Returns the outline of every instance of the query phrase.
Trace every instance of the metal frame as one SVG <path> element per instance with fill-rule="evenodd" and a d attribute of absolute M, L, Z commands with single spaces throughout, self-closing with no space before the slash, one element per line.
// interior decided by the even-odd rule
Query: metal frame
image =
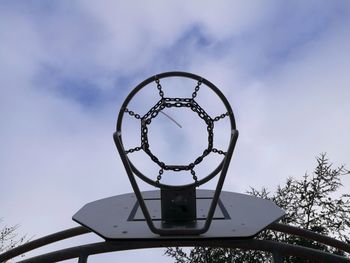
<path fill-rule="evenodd" d="M 311 248 L 274 241 L 268 240 L 262 240 L 251 238 L 209 238 L 195 236 L 207 231 L 211 223 L 236 142 L 238 135 L 232 110 L 228 102 L 222 93 L 210 82 L 196 75 L 183 72 L 167 72 L 150 78 L 138 85 L 129 95 L 123 105 L 119 114 L 117 125 L 117 130 L 114 136 L 115 143 L 122 160 L 139 203 L 148 225 L 153 232 L 164 236 L 154 239 L 147 238 L 141 239 L 118 239 L 72 247 L 40 255 L 20 261 L 23 263 L 36 263 L 57 262 L 69 259 L 78 258 L 78 263 L 86 263 L 90 255 L 135 249 L 148 248 L 180 246 L 198 246 L 207 247 L 238 248 L 246 250 L 256 250 L 270 252 L 275 263 L 282 262 L 282 256 L 294 256 L 309 260 L 327 262 L 346 262 L 350 263 L 350 258 L 325 252 Z M 128 103 L 137 92 L 143 87 L 156 79 L 164 78 L 171 76 L 182 76 L 200 80 L 215 91 L 223 101 L 230 114 L 231 126 L 231 138 L 227 153 L 224 159 L 214 171 L 204 178 L 204 182 L 208 181 L 221 171 L 214 196 L 205 222 L 203 228 L 186 230 L 159 229 L 155 227 L 146 206 L 136 181 L 134 173 L 142 179 L 143 174 L 136 169 L 129 160 L 125 153 L 122 142 L 121 135 L 121 128 L 122 118 L 125 109 Z M 12 259 L 25 253 L 49 244 L 91 232 L 92 231 L 84 227 L 80 226 L 55 233 L 27 243 L 4 253 L 0 254 L 0 263 Z M 332 247 L 350 254 L 350 244 L 303 229 L 278 223 L 273 223 L 265 229 L 267 229 L 291 235 L 295 235 L 305 239 L 315 241 Z M 184 238 L 173 236 L 173 234 L 184 235 L 191 235 Z M 193 185 L 186 185 L 174 188 L 178 189 L 182 189 Z M 169 186 L 162 185 L 163 189 Z"/>
<path fill-rule="evenodd" d="M 184 72 L 168 72 L 150 77 L 142 82 L 132 90 L 123 103 L 119 112 L 116 128 L 116 131 L 113 135 L 114 140 L 118 151 L 128 176 L 134 192 L 139 202 L 140 207 L 146 220 L 148 226 L 151 230 L 153 232 L 160 235 L 198 235 L 204 233 L 209 229 L 218 201 L 227 172 L 239 133 L 236 129 L 236 125 L 234 115 L 231 107 L 227 99 L 217 87 L 209 81 L 195 74 Z M 172 186 L 161 184 L 156 184 L 146 176 L 141 173 L 132 163 L 127 156 L 127 155 L 123 146 L 121 129 L 123 117 L 128 104 L 130 102 L 137 92 L 150 83 L 157 80 L 168 77 L 184 77 L 200 81 L 210 88 L 217 94 L 224 104 L 229 115 L 231 126 L 231 136 L 229 145 L 224 160 L 209 175 L 202 179 L 200 183 L 195 183 L 179 186 Z M 184 228 L 181 229 L 177 228 L 157 228 L 153 222 L 141 193 L 134 174 L 144 181 L 150 184 L 161 188 L 162 189 L 184 189 L 200 185 L 208 181 L 220 172 L 221 171 L 210 207 L 206 221 L 202 227 Z"/>
<path fill-rule="evenodd" d="M 121 107 L 119 112 L 116 127 L 116 131 L 113 135 L 114 140 L 116 144 L 119 143 L 123 146 L 122 135 L 122 127 L 123 117 L 126 109 L 129 103 L 136 94 L 143 88 L 157 79 L 161 79 L 171 77 L 182 77 L 189 78 L 195 80 L 200 81 L 208 87 L 220 98 L 229 114 L 230 124 L 231 128 L 231 132 L 237 131 L 235 119 L 233 111 L 227 99 L 221 91 L 212 83 L 206 79 L 192 73 L 184 72 L 172 71 L 174 72 L 167 72 L 155 75 L 145 80 L 135 87 L 129 94 L 126 98 Z M 180 186 L 172 186 L 160 183 L 156 184 L 135 167 L 126 155 L 124 148 L 122 155 L 128 160 L 131 171 L 137 175 L 141 179 L 147 183 L 152 185 L 158 187 L 165 189 L 169 188 L 174 189 L 180 189 L 198 185 L 194 183 Z M 210 174 L 201 180 L 199 185 L 205 183 L 212 179 L 216 175 L 222 170 L 225 160 L 225 158 Z"/>
<path fill-rule="evenodd" d="M 127 173 L 132 186 L 134 192 L 139 202 L 140 207 L 143 213 L 147 223 L 152 232 L 161 235 L 196 235 L 204 233 L 209 229 L 220 194 L 227 172 L 228 168 L 238 136 L 238 130 L 232 130 L 231 140 L 224 162 L 222 169 L 212 201 L 210 207 L 207 218 L 205 222 L 203 227 L 199 229 L 166 229 L 156 228 L 153 222 L 142 195 L 132 171 L 130 164 L 128 159 L 124 153 L 124 149 L 118 135 L 114 137 L 115 139 L 116 145 Z"/>
<path fill-rule="evenodd" d="M 282 256 L 293 256 L 318 262 L 340 262 L 349 263 L 350 259 L 345 257 L 325 252 L 310 248 L 273 241 L 250 239 L 195 239 L 197 238 L 183 240 L 179 239 L 170 239 L 165 237 L 157 240 L 130 240 L 127 242 L 121 240 L 101 242 L 68 248 L 33 257 L 19 262 L 26 263 L 36 262 L 35 263 L 57 262 L 69 259 L 78 258 L 78 263 L 86 263 L 90 255 L 105 253 L 116 251 L 122 251 L 134 249 L 163 247 L 180 246 L 196 246 L 211 247 L 238 248 L 246 250 L 256 250 L 270 252 L 272 255 L 275 263 L 282 262 Z M 88 233 L 91 231 L 83 227 L 76 227 L 43 237 L 20 246 L 4 253 L 0 255 L 0 262 L 3 262 L 35 249 L 58 241 Z M 271 230 L 297 236 L 324 244 L 348 253 L 350 253 L 350 245 L 335 239 L 318 234 L 311 231 L 278 223 L 275 223 L 266 228 Z"/>

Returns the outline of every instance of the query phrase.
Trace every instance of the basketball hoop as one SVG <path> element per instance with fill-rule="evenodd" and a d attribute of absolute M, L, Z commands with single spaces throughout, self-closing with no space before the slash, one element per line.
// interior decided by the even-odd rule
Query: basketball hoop
<path fill-rule="evenodd" d="M 153 232 L 161 235 L 182 234 L 200 234 L 206 232 L 210 226 L 231 158 L 238 135 L 233 112 L 228 100 L 216 86 L 207 80 L 197 75 L 184 72 L 168 72 L 153 76 L 140 83 L 127 97 L 121 107 L 118 117 L 114 140 L 130 181 L 143 213 L 150 228 Z M 151 125 L 153 120 L 165 109 L 170 108 L 184 108 L 195 113 L 204 122 L 207 127 L 208 140 L 207 145 L 200 155 L 184 164 L 178 165 L 167 164 L 159 157 L 154 154 L 148 139 L 148 129 Z M 135 175 L 145 182 L 160 189 L 161 191 L 161 198 L 162 224 L 158 227 L 156 227 L 150 215 L 136 180 Z M 217 186 L 214 193 L 208 214 L 204 224 L 197 223 L 196 206 L 196 188 L 214 178 L 217 175 L 219 175 Z M 141 114 L 129 109 L 128 106 L 136 94 L 153 82 L 158 91 L 159 99 L 154 106 L 149 109 L 146 113 Z M 162 87 L 161 80 L 167 78 L 174 78 L 188 78 L 194 81 L 194 86 L 192 92 L 191 97 L 167 97 Z M 199 104 L 196 100 L 197 95 L 204 86 L 212 90 L 219 98 L 225 107 L 226 111 L 217 116 L 210 116 Z M 122 124 L 124 116 L 133 117 L 140 122 L 140 145 L 130 149 L 125 149 L 122 137 Z M 155 164 L 159 166 L 159 172 L 155 180 L 141 172 L 128 156 L 128 155 L 138 151 L 144 151 Z M 226 117 L 230 119 L 230 142 L 228 148 L 224 150 L 215 148 L 214 143 L 214 123 Z M 199 180 L 196 174 L 195 168 L 199 164 L 211 153 L 221 154 L 224 158 L 215 169 Z M 193 183 L 182 185 L 171 185 L 162 183 L 161 181 L 164 171 L 171 171 L 175 172 L 186 171 L 193 177 Z"/>

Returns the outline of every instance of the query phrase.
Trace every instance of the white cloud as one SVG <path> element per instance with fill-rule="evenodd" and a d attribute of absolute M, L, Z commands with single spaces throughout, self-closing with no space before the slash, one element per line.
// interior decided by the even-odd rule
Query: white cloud
<path fill-rule="evenodd" d="M 225 1 L 211 4 L 202 1 L 169 3 L 164 1 L 140 2 L 107 1 L 103 3 L 91 1 L 81 1 L 73 5 L 63 2 L 47 8 L 32 7 L 30 12 L 23 6 L 5 5 L 0 14 L 0 118 L 1 128 L 0 173 L 3 189 L 0 195 L 1 210 L 7 223 L 20 223 L 24 232 L 37 237 L 76 225 L 69 219 L 84 203 L 100 198 L 132 191 L 112 141 L 112 134 L 120 104 L 127 92 L 145 77 L 161 71 L 176 69 L 187 70 L 202 75 L 218 86 L 229 99 L 235 112 L 240 135 L 225 187 L 229 190 L 244 191 L 251 185 L 257 187 L 268 186 L 273 188 L 290 175 L 301 177 L 306 170 L 312 171 L 314 156 L 321 152 L 328 152 L 331 160 L 350 165 L 347 117 L 350 111 L 349 96 L 349 47 L 350 33 L 346 26 L 348 9 L 346 5 L 339 11 L 339 3 L 323 5 L 319 13 L 313 13 L 313 5 L 293 5 L 285 8 L 273 2 L 257 4 Z M 85 106 L 79 99 L 70 99 L 74 94 L 74 87 L 67 92 L 59 92 L 67 79 L 80 83 L 91 83 L 104 94 L 105 101 L 95 102 L 94 107 Z M 157 250 L 158 261 L 167 261 Z M 132 253 L 122 255 L 128 259 Z M 203 103 L 210 102 L 204 96 Z M 291 19 L 288 12 L 295 14 Z M 140 251 L 134 255 L 142 256 Z M 289 31 L 294 33 L 287 37 Z"/>

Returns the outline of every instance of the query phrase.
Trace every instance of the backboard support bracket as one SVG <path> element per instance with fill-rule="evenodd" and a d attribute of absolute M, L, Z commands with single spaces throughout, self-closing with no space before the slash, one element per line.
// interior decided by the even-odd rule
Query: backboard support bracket
<path fill-rule="evenodd" d="M 207 232 L 209 228 L 213 218 L 214 214 L 222 188 L 236 143 L 238 136 L 238 130 L 231 130 L 231 137 L 228 149 L 224 159 L 223 164 L 214 194 L 208 213 L 207 217 L 204 224 L 193 224 L 193 228 L 187 224 L 182 227 L 177 225 L 176 228 L 169 228 L 167 224 L 162 224 L 158 227 L 156 227 L 152 219 L 145 203 L 145 201 L 138 186 L 136 179 L 131 166 L 127 157 L 123 146 L 121 140 L 121 133 L 117 132 L 114 133 L 113 138 L 131 184 L 147 223 L 148 226 L 153 233 L 160 235 L 199 235 Z"/>

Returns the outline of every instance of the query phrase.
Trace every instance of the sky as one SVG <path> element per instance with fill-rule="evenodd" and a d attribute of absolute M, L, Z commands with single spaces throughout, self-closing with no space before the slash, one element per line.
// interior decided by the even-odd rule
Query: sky
<path fill-rule="evenodd" d="M 325 152 L 335 166 L 343 164 L 350 166 L 349 114 L 350 110 L 350 2 L 345 0 L 324 1 L 320 0 L 298 1 L 164 1 L 157 0 L 135 1 L 6 1 L 1 1 L 0 16 L 0 183 L 0 216 L 7 225 L 20 224 L 19 233 L 36 238 L 78 225 L 71 220 L 72 215 L 86 203 L 99 199 L 132 191 L 112 138 L 119 109 L 127 94 L 141 81 L 153 75 L 168 71 L 187 71 L 203 76 L 220 88 L 232 105 L 240 135 L 223 190 L 243 193 L 251 187 L 268 187 L 272 192 L 290 176 L 300 178 L 306 173 L 312 173 L 318 155 Z M 163 255 L 163 248 L 115 253 L 91 257 L 89 262 L 154 260 L 158 262 L 173 262 Z M 90 234 L 28 253 L 27 257 L 69 246 L 102 240 Z M 350 178 L 343 178 L 344 190 L 350 190 Z M 157 140 L 155 147 L 162 147 Z"/>

